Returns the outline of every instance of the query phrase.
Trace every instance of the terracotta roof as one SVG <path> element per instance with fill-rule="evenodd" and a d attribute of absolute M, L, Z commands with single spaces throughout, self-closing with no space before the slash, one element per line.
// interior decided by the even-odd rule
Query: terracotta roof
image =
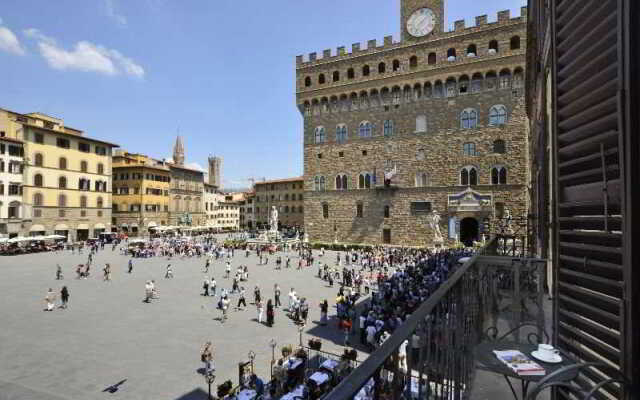
<path fill-rule="evenodd" d="M 36 125 L 28 124 L 22 124 L 28 127 L 46 131 L 57 134 L 64 135 L 93 142 L 104 144 L 113 147 L 121 147 L 117 144 L 116 144 L 80 135 L 68 133 L 63 131 L 59 131 L 42 127 Z"/>
<path fill-rule="evenodd" d="M 287 178 L 271 180 L 257 182 L 255 183 L 256 185 L 267 184 L 279 183 L 294 182 L 302 181 L 305 179 L 302 177 L 297 177 L 293 178 Z"/>

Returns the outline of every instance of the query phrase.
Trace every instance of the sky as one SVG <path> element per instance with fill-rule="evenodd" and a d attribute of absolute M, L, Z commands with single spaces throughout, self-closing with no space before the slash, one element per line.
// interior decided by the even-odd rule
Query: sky
<path fill-rule="evenodd" d="M 364 49 L 368 40 L 377 39 L 379 44 L 387 34 L 400 39 L 400 0 L 274 0 L 268 1 L 200 0 L 1 0 L 0 15 L 0 107 L 21 113 L 40 112 L 63 119 L 66 125 L 83 131 L 88 136 L 116 143 L 128 151 L 146 154 L 156 158 L 170 158 L 176 135 L 180 133 L 184 138 L 187 164 L 206 168 L 208 154 L 223 156 L 223 187 L 249 187 L 249 179 L 275 179 L 302 175 L 302 118 L 295 104 L 295 56 L 331 49 L 334 55 L 337 47 L 359 42 Z M 498 10 L 510 9 L 512 17 L 520 15 L 520 7 L 526 5 L 526 0 L 448 0 L 445 13 L 450 30 L 455 20 L 465 19 L 467 26 L 475 25 L 475 16 L 487 14 L 490 22 L 496 20 Z"/>

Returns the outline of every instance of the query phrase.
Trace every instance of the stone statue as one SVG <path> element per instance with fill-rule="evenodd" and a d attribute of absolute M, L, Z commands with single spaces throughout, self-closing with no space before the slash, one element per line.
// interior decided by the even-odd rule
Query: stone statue
<path fill-rule="evenodd" d="M 441 218 L 440 216 L 434 208 L 429 218 L 429 224 L 431 229 L 433 229 L 434 233 L 434 242 L 438 243 L 442 243 L 443 242 L 443 238 L 440 229 L 440 222 Z"/>
<path fill-rule="evenodd" d="M 277 206 L 272 206 L 271 212 L 270 215 L 270 230 L 274 232 L 278 230 L 278 211 L 276 207 Z"/>
<path fill-rule="evenodd" d="M 512 227 L 512 218 L 511 213 L 509 209 L 505 209 L 505 225 L 507 233 L 511 234 L 512 236 L 514 233 L 514 231 Z"/>

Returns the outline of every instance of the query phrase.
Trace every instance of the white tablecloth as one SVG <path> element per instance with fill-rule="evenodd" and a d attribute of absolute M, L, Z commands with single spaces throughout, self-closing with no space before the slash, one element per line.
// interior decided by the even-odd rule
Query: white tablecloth
<path fill-rule="evenodd" d="M 252 400 L 256 397 L 257 393 L 256 391 L 249 389 L 244 389 L 236 395 L 236 399 L 239 400 Z"/>
<path fill-rule="evenodd" d="M 321 365 L 321 367 L 325 368 L 331 371 L 335 370 L 335 369 L 339 364 L 339 362 L 331 359 L 326 359 Z"/>
<path fill-rule="evenodd" d="M 284 395 L 279 399 L 282 400 L 292 400 L 296 397 L 303 397 L 304 387 L 305 386 L 299 385 L 295 390 Z"/>
<path fill-rule="evenodd" d="M 322 373 L 324 372 L 317 371 L 309 377 L 309 379 L 314 381 L 319 385 L 323 384 L 329 380 L 329 375 L 326 373 Z"/>

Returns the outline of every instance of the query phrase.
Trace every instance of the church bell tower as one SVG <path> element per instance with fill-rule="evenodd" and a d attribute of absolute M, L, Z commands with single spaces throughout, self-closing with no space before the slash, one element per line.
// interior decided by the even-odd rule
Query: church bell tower
<path fill-rule="evenodd" d="M 401 0 L 401 38 L 402 42 L 417 42 L 427 40 L 440 33 L 445 31 L 445 0 Z"/>
<path fill-rule="evenodd" d="M 183 142 L 181 136 L 177 136 L 173 151 L 173 163 L 179 166 L 183 166 L 184 165 L 185 157 L 185 151 Z"/>

